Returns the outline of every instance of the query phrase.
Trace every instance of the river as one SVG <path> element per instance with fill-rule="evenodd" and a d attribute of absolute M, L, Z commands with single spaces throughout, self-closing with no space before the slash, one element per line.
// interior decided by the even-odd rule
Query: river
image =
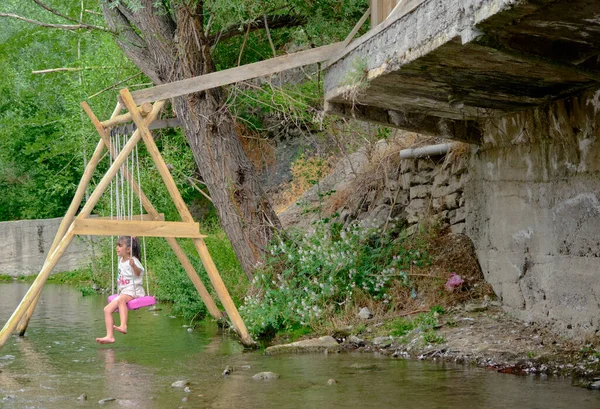
<path fill-rule="evenodd" d="M 370 354 L 328 354 L 267 357 L 259 351 L 245 351 L 232 337 L 209 324 L 189 329 L 181 318 L 172 316 L 167 305 L 158 311 L 140 310 L 131 312 L 128 335 L 116 334 L 117 342 L 109 347 L 95 344 L 95 338 L 104 335 L 103 309 L 105 296 L 82 297 L 77 290 L 69 286 L 47 284 L 25 337 L 11 337 L 0 353 L 0 408 L 48 408 L 97 407 L 100 400 L 111 399 L 99 407 L 172 408 L 359 408 L 580 408 L 600 408 L 600 393 L 570 386 L 569 379 L 506 375 L 478 368 L 380 357 Z M 0 283 L 0 325 L 4 324 L 28 289 L 27 283 Z M 281 379 L 268 381 L 254 381 L 251 376 L 262 371 L 277 372 Z M 189 391 L 171 386 L 177 380 L 189 381 Z M 233 367 L 233 372 L 225 377 L 222 373 L 227 366 Z M 331 377 L 338 383 L 327 385 Z M 85 393 L 87 400 L 79 399 Z"/>

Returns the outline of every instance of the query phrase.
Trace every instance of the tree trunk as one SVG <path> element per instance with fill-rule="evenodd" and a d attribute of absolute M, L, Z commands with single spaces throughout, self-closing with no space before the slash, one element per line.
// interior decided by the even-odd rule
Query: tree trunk
<path fill-rule="evenodd" d="M 258 182 L 256 174 L 244 151 L 234 127 L 234 121 L 225 103 L 226 98 L 223 89 L 214 89 L 187 95 L 173 99 L 174 110 L 182 124 L 199 170 L 219 215 L 221 223 L 248 278 L 252 279 L 252 271 L 261 261 L 267 245 L 274 231 L 280 227 L 279 220 Z M 208 73 L 213 71 L 209 42 L 203 34 L 201 1 L 196 10 L 182 5 L 175 9 L 176 22 L 166 13 L 159 13 L 153 7 L 154 0 L 143 0 L 144 8 L 134 13 L 122 6 L 111 9 L 104 5 L 103 10 L 109 27 L 120 33 L 116 40 L 128 57 L 157 85 Z"/>

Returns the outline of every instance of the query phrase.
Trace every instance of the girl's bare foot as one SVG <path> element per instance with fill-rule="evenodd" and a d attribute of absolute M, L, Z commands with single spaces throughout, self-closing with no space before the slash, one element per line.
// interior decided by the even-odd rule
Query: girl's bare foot
<path fill-rule="evenodd" d="M 115 341 L 114 337 L 105 337 L 101 338 L 96 338 L 96 342 L 100 344 L 107 344 L 114 343 Z"/>
<path fill-rule="evenodd" d="M 113 325 L 114 330 L 115 330 L 121 333 L 126 334 L 127 334 L 127 327 L 123 328 L 119 326 Z"/>

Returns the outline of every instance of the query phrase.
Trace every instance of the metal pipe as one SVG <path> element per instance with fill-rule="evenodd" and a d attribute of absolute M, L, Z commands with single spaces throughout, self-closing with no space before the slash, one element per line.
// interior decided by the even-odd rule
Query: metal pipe
<path fill-rule="evenodd" d="M 426 156 L 438 156 L 443 155 L 449 152 L 452 144 L 449 143 L 433 145 L 417 148 L 405 149 L 400 151 L 400 159 L 409 159 L 418 158 Z"/>

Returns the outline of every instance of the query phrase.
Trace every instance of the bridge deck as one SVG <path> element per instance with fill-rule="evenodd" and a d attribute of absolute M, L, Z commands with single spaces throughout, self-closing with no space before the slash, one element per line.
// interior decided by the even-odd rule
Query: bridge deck
<path fill-rule="evenodd" d="M 330 65 L 325 76 L 326 110 L 330 113 L 474 143 L 480 142 L 479 124 L 483 119 L 532 108 L 598 86 L 600 79 L 600 2 L 588 0 L 409 0 L 415 5 L 358 39 L 346 54 Z"/>

